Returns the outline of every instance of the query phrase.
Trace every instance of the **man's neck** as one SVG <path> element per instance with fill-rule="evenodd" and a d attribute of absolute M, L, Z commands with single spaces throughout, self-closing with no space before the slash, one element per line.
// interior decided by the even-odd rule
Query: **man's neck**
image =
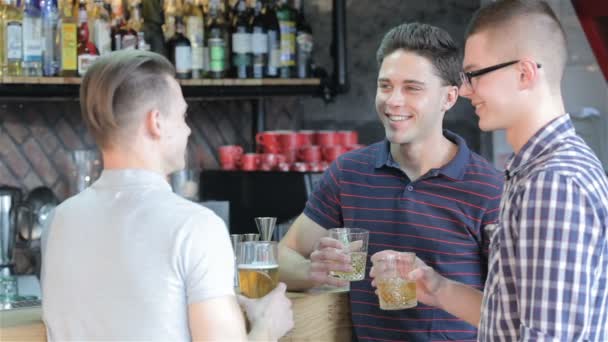
<path fill-rule="evenodd" d="M 532 108 L 519 115 L 520 119 L 515 122 L 505 130 L 507 141 L 514 151 L 517 154 L 529 140 L 540 130 L 549 123 L 558 117 L 566 113 L 563 103 L 560 96 L 559 101 L 538 102 L 538 104 Z"/>
<path fill-rule="evenodd" d="M 110 147 L 102 149 L 104 169 L 140 169 L 152 171 L 166 177 L 164 170 L 158 162 L 149 158 L 149 154 L 139 152 L 137 148 L 123 148 Z"/>
<path fill-rule="evenodd" d="M 452 160 L 458 151 L 458 147 L 448 139 L 444 137 L 442 132 L 429 137 L 423 141 L 407 144 L 391 144 L 390 148 L 393 159 L 397 162 L 412 182 L 429 171 L 429 170 L 442 167 Z"/>

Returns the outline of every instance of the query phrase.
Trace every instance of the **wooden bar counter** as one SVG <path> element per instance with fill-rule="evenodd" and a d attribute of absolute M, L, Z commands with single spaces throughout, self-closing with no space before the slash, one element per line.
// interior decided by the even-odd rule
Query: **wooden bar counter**
<path fill-rule="evenodd" d="M 350 309 L 347 291 L 339 290 L 316 289 L 305 293 L 288 293 L 288 297 L 292 300 L 293 306 L 295 325 L 292 331 L 281 339 L 280 342 L 303 341 L 332 341 L 347 342 L 351 340 L 351 332 L 352 324 L 350 318 Z M 0 311 L 0 341 L 17 341 L 40 342 L 46 341 L 46 331 L 41 319 L 41 308 L 27 308 L 7 311 Z"/>

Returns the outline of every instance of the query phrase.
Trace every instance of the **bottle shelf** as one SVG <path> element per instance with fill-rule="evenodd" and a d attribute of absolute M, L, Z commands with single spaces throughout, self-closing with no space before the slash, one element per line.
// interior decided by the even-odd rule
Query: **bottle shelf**
<path fill-rule="evenodd" d="M 196 97 L 204 98 L 227 97 L 254 98 L 272 96 L 321 95 L 323 91 L 323 81 L 319 78 L 291 79 L 236 79 L 227 78 L 223 79 L 189 79 L 179 80 L 185 97 L 191 98 Z M 2 76 L 0 80 L 0 97 L 38 97 L 42 98 L 57 97 L 78 97 L 79 86 L 81 81 L 80 77 L 20 77 Z"/>

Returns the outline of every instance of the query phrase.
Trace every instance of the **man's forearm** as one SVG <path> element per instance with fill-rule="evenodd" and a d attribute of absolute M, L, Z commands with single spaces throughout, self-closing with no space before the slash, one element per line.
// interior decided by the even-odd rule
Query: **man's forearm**
<path fill-rule="evenodd" d="M 280 281 L 285 282 L 289 290 L 301 291 L 309 289 L 314 286 L 313 282 L 309 280 L 310 261 L 297 252 L 286 246 L 279 244 L 279 271 Z"/>
<path fill-rule="evenodd" d="M 473 326 L 478 327 L 480 321 L 483 292 L 462 283 L 446 279 L 446 282 L 439 291 L 437 295 L 438 300 L 442 309 L 459 318 L 464 320 Z"/>

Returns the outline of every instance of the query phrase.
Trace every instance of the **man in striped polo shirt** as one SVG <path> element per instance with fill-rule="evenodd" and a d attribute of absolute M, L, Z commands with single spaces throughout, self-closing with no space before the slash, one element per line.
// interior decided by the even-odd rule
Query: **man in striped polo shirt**
<path fill-rule="evenodd" d="M 443 115 L 457 102 L 461 61 L 458 49 L 447 32 L 430 25 L 411 23 L 394 27 L 384 38 L 376 55 L 380 67 L 377 84 L 376 105 L 377 113 L 386 133 L 387 139 L 341 156 L 329 168 L 308 201 L 303 214 L 298 218 L 280 244 L 280 276 L 290 289 L 304 289 L 323 284 L 342 286 L 346 283 L 327 276 L 330 270 L 349 270 L 349 257 L 336 251 L 341 244 L 326 237 L 328 227 L 361 227 L 370 231 L 368 256 L 385 249 L 415 252 L 420 258 L 437 269 L 445 276 L 480 289 L 484 286 L 487 270 L 487 237 L 482 228 L 495 222 L 502 188 L 502 176 L 485 160 L 470 150 L 462 138 L 442 128 Z M 475 327 L 439 309 L 423 305 L 408 310 L 396 311 L 381 311 L 369 279 L 350 283 L 351 311 L 355 337 L 360 341 L 410 341 L 475 340 L 478 332 Z"/>
<path fill-rule="evenodd" d="M 428 267 L 421 267 L 409 275 L 418 281 L 419 299 L 441 308 L 479 326 L 479 341 L 608 341 L 608 182 L 600 162 L 591 150 L 576 133 L 564 106 L 560 86 L 567 58 L 565 33 L 547 2 L 512 0 L 495 2 L 483 8 L 474 16 L 467 33 L 461 94 L 471 100 L 480 119 L 479 125 L 482 130 L 505 129 L 508 142 L 515 152 L 506 164 L 506 182 L 497 225 L 491 240 L 488 279 L 483 293 L 459 283 L 446 280 Z"/>

